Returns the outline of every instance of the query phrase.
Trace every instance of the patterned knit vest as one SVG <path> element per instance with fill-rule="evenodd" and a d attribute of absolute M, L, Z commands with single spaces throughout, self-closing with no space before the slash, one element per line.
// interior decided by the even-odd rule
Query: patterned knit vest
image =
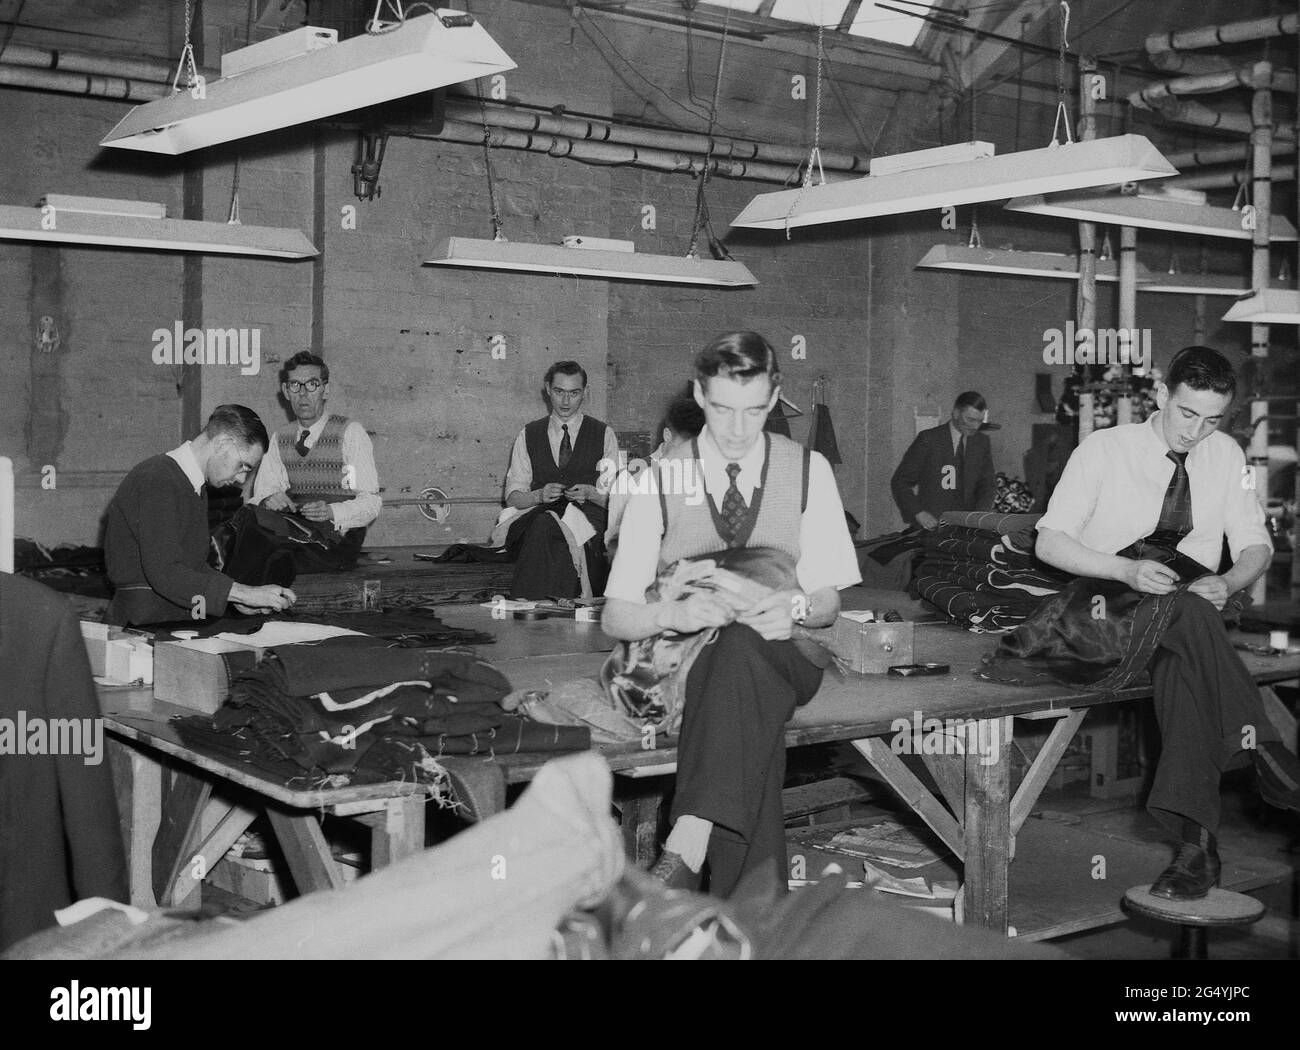
<path fill-rule="evenodd" d="M 799 560 L 802 509 L 806 501 L 809 452 L 794 442 L 777 434 L 765 433 L 766 453 L 758 487 L 751 494 L 746 527 L 752 523 L 752 529 L 738 546 L 776 548 Z M 679 460 L 681 474 L 692 475 L 689 486 L 674 482 L 674 476 L 681 478 L 669 460 L 659 460 L 659 496 L 665 523 L 658 566 L 660 572 L 676 560 L 701 556 L 727 547 L 717 527 L 723 492 L 717 493 L 717 503 L 707 494 L 700 500 L 703 484 L 697 438 L 691 444 L 692 456 Z"/>
<path fill-rule="evenodd" d="M 320 436 L 305 457 L 298 455 L 295 445 L 302 428 L 297 423 L 276 432 L 280 456 L 288 475 L 290 497 L 296 500 L 328 498 L 345 499 L 356 496 L 356 481 L 346 472 L 342 449 L 343 434 L 350 420 L 345 416 L 330 414 Z"/>

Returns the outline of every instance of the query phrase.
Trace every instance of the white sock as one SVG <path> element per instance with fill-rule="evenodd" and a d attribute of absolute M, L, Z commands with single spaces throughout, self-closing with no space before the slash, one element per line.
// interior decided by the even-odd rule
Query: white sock
<path fill-rule="evenodd" d="M 678 854 L 693 872 L 699 872 L 706 858 L 707 848 L 713 826 L 712 822 L 690 815 L 684 815 L 678 818 L 665 844 L 665 849 Z"/>

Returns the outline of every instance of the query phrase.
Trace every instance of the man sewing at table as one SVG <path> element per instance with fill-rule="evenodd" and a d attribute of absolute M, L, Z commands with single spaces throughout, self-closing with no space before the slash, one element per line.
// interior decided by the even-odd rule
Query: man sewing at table
<path fill-rule="evenodd" d="M 519 432 L 513 447 L 505 485 L 507 506 L 522 512 L 510 522 L 505 546 L 515 554 L 516 568 L 510 595 L 523 599 L 587 597 L 603 593 L 607 567 L 604 540 L 609 471 L 602 485 L 601 461 L 617 462 L 618 440 L 611 426 L 581 412 L 588 390 L 586 370 L 574 360 L 554 363 L 544 375 L 543 394 L 551 411 L 548 416 L 530 422 Z"/>
<path fill-rule="evenodd" d="M 745 875 L 757 871 L 783 888 L 787 877 L 781 799 L 785 767 L 784 726 L 796 708 L 817 693 L 823 672 L 790 641 L 796 623 L 818 628 L 835 622 L 840 608 L 839 590 L 859 582 L 860 575 L 833 473 L 826 459 L 762 428 L 779 394 L 780 375 L 774 349 L 756 332 L 735 332 L 717 338 L 696 356 L 694 395 L 706 418 L 705 430 L 688 444 L 681 476 L 703 476 L 705 500 L 695 491 L 673 491 L 662 481 L 655 492 L 633 494 L 623 520 L 619 547 L 606 592 L 603 629 L 616 639 L 637 640 L 668 631 L 684 634 L 718 628 L 717 637 L 700 651 L 688 672 L 678 754 L 672 830 L 654 874 L 671 886 L 693 887 L 707 859 L 711 893 L 729 897 Z M 680 559 L 695 558 L 724 549 L 765 548 L 783 552 L 795 563 L 796 587 L 773 590 L 739 613 L 717 596 L 701 593 L 676 601 L 647 602 L 647 592 L 660 572 Z"/>
<path fill-rule="evenodd" d="M 368 529 L 378 515 L 382 506 L 371 441 L 362 424 L 343 415 L 323 412 L 329 393 L 330 369 L 323 359 L 304 350 L 289 358 L 281 372 L 281 393 L 295 415 L 295 422 L 279 429 L 257 475 L 251 501 L 273 511 L 294 512 L 321 526 L 325 544 L 293 544 L 294 567 L 299 574 L 354 568 Z"/>
<path fill-rule="evenodd" d="M 1036 555 L 1049 564 L 1087 578 L 1118 581 L 1145 595 L 1176 595 L 1168 623 L 1149 665 L 1162 747 L 1147 808 L 1179 839 L 1175 859 L 1154 881 L 1152 896 L 1189 901 L 1205 897 L 1221 875 L 1216 838 L 1220 815 L 1220 774 L 1253 759 L 1262 796 L 1274 805 L 1300 811 L 1300 764 L 1281 744 L 1262 707 L 1258 688 L 1234 651 L 1219 613 L 1231 594 L 1250 587 L 1268 568 L 1273 553 L 1264 515 L 1241 449 L 1229 435 L 1217 431 L 1237 390 L 1231 363 L 1213 349 L 1194 345 L 1177 353 L 1157 394 L 1158 411 L 1146 421 L 1093 432 L 1073 453 L 1038 528 Z M 1225 535 L 1233 567 L 1217 574 Z M 1185 556 L 1180 572 L 1170 567 L 1169 550 Z"/>
<path fill-rule="evenodd" d="M 995 496 L 995 480 L 991 447 L 988 437 L 981 431 L 987 408 L 985 400 L 977 391 L 966 391 L 956 398 L 949 421 L 918 434 L 907 450 L 891 480 L 891 491 L 906 526 L 918 525 L 927 530 L 937 528 L 944 511 L 992 510 Z"/>
<path fill-rule="evenodd" d="M 111 501 L 106 514 L 105 558 L 108 577 L 116 589 L 107 614 L 114 625 L 143 625 L 223 615 L 229 601 L 245 612 L 281 611 L 295 602 L 294 592 L 279 585 L 251 586 L 238 583 L 208 565 L 210 539 L 204 483 L 214 488 L 243 485 L 262 460 L 268 444 L 267 431 L 256 414 L 242 405 L 218 405 L 200 435 L 170 452 L 146 460 L 128 472 Z"/>

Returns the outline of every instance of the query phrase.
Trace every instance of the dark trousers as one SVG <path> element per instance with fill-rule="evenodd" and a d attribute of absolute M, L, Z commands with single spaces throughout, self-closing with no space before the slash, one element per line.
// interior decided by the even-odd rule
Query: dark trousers
<path fill-rule="evenodd" d="M 1154 687 L 1154 707 L 1161 735 L 1161 753 L 1147 807 L 1176 833 L 1180 816 L 1190 819 L 1216 833 L 1220 817 L 1220 778 L 1224 771 L 1249 764 L 1251 753 L 1242 747 L 1250 734 L 1257 743 L 1279 739 L 1263 708 L 1258 689 L 1231 644 L 1219 614 L 1209 602 L 1196 595 L 1184 593 L 1177 598 L 1171 620 L 1150 665 Z"/>
<path fill-rule="evenodd" d="M 715 641 L 699 654 L 688 676 L 683 721 L 678 748 L 676 791 L 671 818 L 689 814 L 714 823 L 708 855 L 711 894 L 728 897 L 744 876 L 761 869 L 785 887 L 786 857 L 781 794 L 786 766 L 784 728 L 796 707 L 809 701 L 819 688 L 823 671 L 807 660 L 790 641 L 767 641 L 746 625 L 734 624 L 721 629 Z"/>
<path fill-rule="evenodd" d="M 515 554 L 516 568 L 511 587 L 511 597 L 528 600 L 555 598 L 576 598 L 581 596 L 581 585 L 563 530 L 550 513 L 538 513 L 525 526 Z M 608 566 L 601 535 L 589 539 L 583 550 L 593 595 L 602 596 L 608 572 Z"/>

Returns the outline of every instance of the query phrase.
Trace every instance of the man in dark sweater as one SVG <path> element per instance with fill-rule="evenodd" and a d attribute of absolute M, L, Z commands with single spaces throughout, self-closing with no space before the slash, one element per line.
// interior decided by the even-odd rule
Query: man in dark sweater
<path fill-rule="evenodd" d="M 607 424 L 580 412 L 587 392 L 587 372 L 575 361 L 560 361 L 550 367 L 544 378 L 543 392 L 552 410 L 549 415 L 526 425 L 515 440 L 506 481 L 506 504 L 523 512 L 511 522 L 505 545 L 515 554 L 517 567 L 511 590 L 512 597 L 531 599 L 583 597 L 602 594 L 608 566 L 604 544 L 608 482 L 598 486 L 599 479 L 612 478 L 613 470 L 601 470 L 600 462 L 617 463 L 617 437 Z M 578 537 L 570 526 L 575 524 L 586 531 L 589 535 Z M 579 517 L 563 522 L 571 506 Z"/>
<path fill-rule="evenodd" d="M 110 623 L 139 625 L 221 616 L 231 601 L 243 612 L 280 611 L 292 605 L 296 597 L 290 589 L 276 585 L 252 586 L 237 583 L 207 564 L 210 542 L 204 482 L 213 487 L 242 486 L 260 462 L 268 446 L 268 433 L 256 414 L 242 405 L 223 405 L 215 409 L 201 434 L 170 452 L 150 458 L 132 469 L 119 487 L 108 508 L 105 544 L 106 570 L 116 591 L 109 609 Z"/>

